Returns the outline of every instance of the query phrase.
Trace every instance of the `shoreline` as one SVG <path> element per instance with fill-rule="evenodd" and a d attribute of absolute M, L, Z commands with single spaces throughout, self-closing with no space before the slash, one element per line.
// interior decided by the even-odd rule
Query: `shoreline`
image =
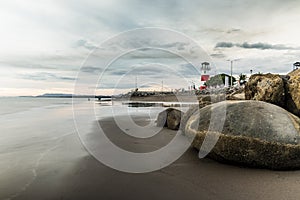
<path fill-rule="evenodd" d="M 51 127 L 60 127 L 60 131 L 65 129 L 71 133 L 61 138 L 56 129 L 41 129 L 43 120 L 37 114 L 35 120 L 18 118 L 27 124 L 23 124 L 30 127 L 39 122 L 41 126 L 36 131 L 32 130 L 32 136 L 28 130 L 26 137 L 17 143 L 9 142 L 10 149 L 3 147 L 6 151 L 1 154 L 3 161 L 10 163 L 20 161 L 21 165 L 13 165 L 1 175 L 1 198 L 7 199 L 17 195 L 14 199 L 75 199 L 89 199 L 93 200 L 100 199 L 150 200 L 155 199 L 162 200 L 171 199 L 178 200 L 183 199 L 192 200 L 196 199 L 207 200 L 217 199 L 232 200 L 256 200 L 260 199 L 269 200 L 280 200 L 284 199 L 295 200 L 300 199 L 300 171 L 273 171 L 265 169 L 257 169 L 220 163 L 207 158 L 199 159 L 197 150 L 190 148 L 177 160 L 168 166 L 159 170 L 142 174 L 133 174 L 121 172 L 110 168 L 98 161 L 86 151 L 73 128 L 73 124 L 68 127 L 64 123 L 60 124 L 60 118 L 56 118 L 50 113 L 62 113 L 61 109 L 56 108 L 40 111 L 36 114 L 47 112 L 47 121 Z M 145 152 L 152 151 L 168 143 L 174 134 L 174 131 L 163 129 L 160 136 L 146 142 L 141 139 L 132 139 L 125 137 L 119 137 L 122 132 L 111 118 L 102 118 L 100 122 L 105 131 L 116 144 L 135 152 Z M 99 132 L 98 127 L 99 121 L 94 121 L 88 135 L 92 141 Z M 136 124 L 145 125 L 149 122 L 146 114 L 145 117 L 140 117 Z M 22 187 L 27 183 L 31 184 L 23 191 Z M 36 139 L 36 134 L 43 137 L 41 141 Z M 23 131 L 22 125 L 20 122 L 20 135 Z M 65 119 L 71 120 L 73 116 L 69 115 Z M 32 168 L 37 173 L 33 177 Z M 24 147 L 17 146 L 22 142 Z"/>
<path fill-rule="evenodd" d="M 104 165 L 89 155 L 81 159 L 74 168 L 73 171 L 79 171 L 80 173 L 74 175 L 70 181 L 76 182 L 76 187 L 83 191 L 88 191 L 90 199 L 142 199 L 192 199 L 226 199 L 231 200 L 236 199 L 255 200 L 259 199 L 270 200 L 277 200 L 285 199 L 298 200 L 300 196 L 300 171 L 273 171 L 265 169 L 257 169 L 231 165 L 217 162 L 207 158 L 201 159 L 198 158 L 198 151 L 193 148 L 189 148 L 180 158 L 170 165 L 157 171 L 143 174 L 134 174 L 119 172 Z M 115 140 L 120 130 L 111 118 L 106 118 L 98 122 L 105 126 L 108 133 L 116 133 L 111 136 Z M 121 138 L 119 142 L 123 142 L 123 145 L 131 146 L 128 150 L 145 149 L 149 150 L 147 145 L 135 139 L 130 144 L 128 139 Z M 72 189 L 69 198 L 76 199 L 81 199 L 87 197 L 86 194 L 79 193 Z M 154 139 L 161 143 L 166 142 L 167 138 L 162 137 Z M 92 134 L 97 134 L 97 129 L 95 126 Z M 166 134 L 169 130 L 163 129 L 161 133 Z M 146 121 L 140 120 L 140 123 L 147 123 Z M 164 138 L 164 141 L 160 140 Z"/>

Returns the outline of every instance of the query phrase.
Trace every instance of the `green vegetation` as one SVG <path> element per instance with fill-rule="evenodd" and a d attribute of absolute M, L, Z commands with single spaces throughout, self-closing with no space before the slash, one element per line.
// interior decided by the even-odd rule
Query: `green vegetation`
<path fill-rule="evenodd" d="M 239 81 L 245 81 L 246 79 L 246 75 L 241 73 L 239 76 Z"/>

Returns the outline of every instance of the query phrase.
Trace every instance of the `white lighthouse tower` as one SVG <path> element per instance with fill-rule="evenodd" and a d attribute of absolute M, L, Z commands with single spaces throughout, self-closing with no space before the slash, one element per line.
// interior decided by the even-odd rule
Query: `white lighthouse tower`
<path fill-rule="evenodd" d="M 204 63 L 201 63 L 201 79 L 200 77 L 201 84 L 200 89 L 203 88 L 201 89 L 205 88 L 204 85 L 204 84 L 208 79 L 209 81 L 210 76 L 208 72 L 211 70 L 210 63 L 206 62 L 202 62 Z"/>

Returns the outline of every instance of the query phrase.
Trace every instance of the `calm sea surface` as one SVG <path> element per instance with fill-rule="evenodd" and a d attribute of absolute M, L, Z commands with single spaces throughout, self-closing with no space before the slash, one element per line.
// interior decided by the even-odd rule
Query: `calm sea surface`
<path fill-rule="evenodd" d="M 8 97 L 4 98 L 0 98 L 0 199 L 22 199 L 22 195 L 34 188 L 38 188 L 40 183 L 39 180 L 44 181 L 49 179 L 42 179 L 44 174 L 54 173 L 58 180 L 65 174 L 67 174 L 76 162 L 84 157 L 89 155 L 83 146 L 78 136 L 76 127 L 74 121 L 74 108 L 77 121 L 90 121 L 84 127 L 83 132 L 89 133 L 95 120 L 114 115 L 123 115 L 127 113 L 135 115 L 146 115 L 153 120 L 155 120 L 157 113 L 165 108 L 161 107 L 143 108 L 128 107 L 128 105 L 122 105 L 122 103 L 115 102 L 113 107 L 110 102 L 100 104 L 92 99 L 89 101 L 86 99 L 75 99 L 73 108 L 71 98 L 40 98 L 18 97 Z M 51 185 L 51 189 L 55 190 L 55 185 Z M 36 183 L 36 187 L 31 187 Z M 31 194 L 36 193 L 34 190 Z"/>

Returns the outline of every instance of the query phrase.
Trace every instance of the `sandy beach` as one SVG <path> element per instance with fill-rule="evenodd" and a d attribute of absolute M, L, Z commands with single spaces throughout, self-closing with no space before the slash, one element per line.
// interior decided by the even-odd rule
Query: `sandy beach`
<path fill-rule="evenodd" d="M 39 167 L 36 170 L 37 176 L 32 184 L 18 195 L 15 199 L 229 199 L 273 199 L 299 199 L 300 195 L 300 171 L 274 171 L 258 169 L 253 169 L 222 164 L 216 162 L 209 159 L 198 159 L 196 150 L 191 148 L 179 159 L 168 167 L 154 172 L 143 174 L 132 174 L 120 172 L 112 169 L 102 164 L 86 153 L 75 134 L 71 134 L 62 139 L 57 146 L 47 153 L 40 161 Z M 116 141 L 119 130 L 113 121 L 108 119 L 100 121 L 104 128 L 109 129 L 112 133 L 111 138 Z M 127 144 L 127 148 L 144 150 L 149 147 L 139 141 L 133 141 L 129 142 L 128 138 L 123 138 L 126 142 L 120 141 L 123 145 Z M 162 134 L 169 135 L 165 139 L 170 139 L 172 135 L 175 131 L 164 130 Z M 158 137 L 153 140 L 149 143 L 160 141 L 164 137 Z M 22 174 L 19 174 L 19 179 L 22 179 Z M 3 181 L 0 186 L 3 188 Z M 6 182 L 6 187 L 10 186 Z"/>

